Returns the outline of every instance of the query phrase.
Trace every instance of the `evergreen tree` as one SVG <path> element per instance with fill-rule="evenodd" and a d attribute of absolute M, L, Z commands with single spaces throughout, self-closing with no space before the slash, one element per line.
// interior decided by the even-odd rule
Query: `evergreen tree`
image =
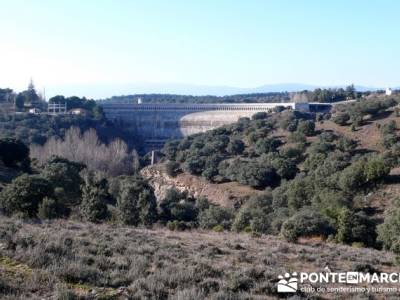
<path fill-rule="evenodd" d="M 149 225 L 155 222 L 157 218 L 157 205 L 155 196 L 152 188 L 142 179 L 138 177 L 125 177 L 120 183 L 120 190 L 117 197 L 117 209 L 118 207 L 120 221 L 125 224 L 133 225 L 137 225 L 141 224 L 145 225 Z"/>
<path fill-rule="evenodd" d="M 107 191 L 108 184 L 106 178 L 101 178 L 98 174 L 91 172 L 87 172 L 83 177 L 84 182 L 81 187 L 82 195 L 82 201 L 80 205 L 80 211 L 82 215 L 87 221 L 94 222 L 98 222 L 105 219 L 107 216 L 107 203 L 110 197 Z"/>

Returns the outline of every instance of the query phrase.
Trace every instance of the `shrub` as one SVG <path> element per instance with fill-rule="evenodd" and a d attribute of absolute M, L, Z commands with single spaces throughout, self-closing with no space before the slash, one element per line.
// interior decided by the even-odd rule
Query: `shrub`
<path fill-rule="evenodd" d="M 176 156 L 176 153 L 178 149 L 179 144 L 180 144 L 179 140 L 169 140 L 171 141 L 167 141 L 164 146 L 162 151 L 169 160 L 174 160 Z"/>
<path fill-rule="evenodd" d="M 287 179 L 293 179 L 296 175 L 298 171 L 298 169 L 296 165 L 293 161 L 282 158 L 276 158 L 271 161 L 271 163 L 272 167 L 276 170 L 277 174 L 282 178 Z"/>
<path fill-rule="evenodd" d="M 99 222 L 107 218 L 107 203 L 111 197 L 108 193 L 108 184 L 106 179 L 101 177 L 99 174 L 91 172 L 86 172 L 83 177 L 84 182 L 81 187 L 82 195 L 82 201 L 80 205 L 80 211 L 85 220 L 92 222 Z"/>
<path fill-rule="evenodd" d="M 303 134 L 306 136 L 313 136 L 315 133 L 315 124 L 313 121 L 309 120 L 300 120 L 297 126 L 297 132 L 301 133 L 299 134 Z"/>
<path fill-rule="evenodd" d="M 331 225 L 327 219 L 316 211 L 305 209 L 300 211 L 284 222 L 281 229 L 281 233 L 284 238 L 289 241 L 295 242 L 298 238 L 302 236 L 306 237 L 311 236 L 322 236 L 326 237 L 333 233 L 333 229 Z"/>
<path fill-rule="evenodd" d="M 389 149 L 398 142 L 398 138 L 396 134 L 384 134 L 382 138 L 382 142 L 383 146 L 387 149 Z"/>
<path fill-rule="evenodd" d="M 199 217 L 199 226 L 204 229 L 209 229 L 213 228 L 217 226 L 221 226 L 224 229 L 229 229 L 231 225 L 233 217 L 233 212 L 229 209 L 223 207 L 212 205 L 209 208 L 204 210 L 200 212 Z"/>
<path fill-rule="evenodd" d="M 280 178 L 275 169 L 269 166 L 264 163 L 253 160 L 249 161 L 239 160 L 235 160 L 229 164 L 229 166 L 225 168 L 220 164 L 219 168 L 221 173 L 231 180 L 234 180 L 245 185 L 248 185 L 252 187 L 259 188 L 270 186 L 275 186 L 279 184 Z"/>
<path fill-rule="evenodd" d="M 165 222 L 177 220 L 178 221 L 191 222 L 197 219 L 198 210 L 195 204 L 195 198 L 189 197 L 187 192 L 180 192 L 173 188 L 167 191 L 165 198 L 161 202 L 159 206 L 160 212 L 160 218 Z"/>
<path fill-rule="evenodd" d="M 259 155 L 266 153 L 273 152 L 277 151 L 277 148 L 283 143 L 279 140 L 274 138 L 262 138 L 264 139 L 259 139 L 256 143 L 254 148 L 256 153 Z"/>
<path fill-rule="evenodd" d="M 386 216 L 383 224 L 379 225 L 377 228 L 378 235 L 377 240 L 380 241 L 385 249 L 390 250 L 396 253 L 396 254 L 400 254 L 400 239 L 398 234 L 400 230 L 400 209 L 396 207 L 396 209 Z"/>
<path fill-rule="evenodd" d="M 66 208 L 56 200 L 51 198 L 45 197 L 41 203 L 39 205 L 38 210 L 38 214 L 37 214 L 40 219 L 53 219 L 58 218 L 66 214 Z"/>
<path fill-rule="evenodd" d="M 343 152 L 350 152 L 354 150 L 357 146 L 357 142 L 351 139 L 344 137 L 342 137 L 338 139 L 336 145 L 337 149 L 338 149 Z"/>
<path fill-rule="evenodd" d="M 142 224 L 145 225 L 149 225 L 153 223 L 157 220 L 157 204 L 153 189 L 140 177 L 125 177 L 120 184 L 121 187 L 117 199 L 117 208 L 119 211 L 119 219 L 123 224 L 134 225 Z"/>
<path fill-rule="evenodd" d="M 389 174 L 390 170 L 390 166 L 388 166 L 382 158 L 378 157 L 373 157 L 369 159 L 365 165 L 365 171 L 366 181 L 369 182 L 375 182 L 379 181 Z"/>
<path fill-rule="evenodd" d="M 261 195 L 251 197 L 240 209 L 236 216 L 234 221 L 232 225 L 232 229 L 236 231 L 244 231 L 247 227 L 253 232 L 268 233 L 270 226 L 269 214 L 272 209 L 272 194 L 268 192 Z"/>
<path fill-rule="evenodd" d="M 80 163 L 69 161 L 66 159 L 58 157 L 52 157 L 44 167 L 41 173 L 42 176 L 49 181 L 54 188 L 61 192 L 57 195 L 60 201 L 67 204 L 75 205 L 80 203 L 81 198 L 81 194 L 80 187 L 82 183 L 82 179 L 79 173 L 84 169 L 84 165 Z"/>
<path fill-rule="evenodd" d="M 311 178 L 307 177 L 297 177 L 288 184 L 286 194 L 288 203 L 288 207 L 292 213 L 303 207 L 310 205 L 311 199 L 314 193 L 314 188 L 313 183 Z"/>
<path fill-rule="evenodd" d="M 244 142 L 238 139 L 234 139 L 230 141 L 227 147 L 227 152 L 233 155 L 238 155 L 242 154 L 245 148 L 245 146 Z"/>
<path fill-rule="evenodd" d="M 350 119 L 350 115 L 346 113 L 343 113 L 338 115 L 333 118 L 333 122 L 334 122 L 339 125 L 342 126 L 346 125 L 347 123 Z"/>
<path fill-rule="evenodd" d="M 375 244 L 376 236 L 375 229 L 375 225 L 364 213 L 360 212 L 355 213 L 346 208 L 343 208 L 339 215 L 338 221 L 336 238 L 338 242 L 343 243 L 349 244 L 356 243 L 361 243 L 367 246 L 372 246 Z"/>
<path fill-rule="evenodd" d="M 252 120 L 259 120 L 266 119 L 268 116 L 269 115 L 265 112 L 259 112 L 255 113 L 252 117 Z"/>
<path fill-rule="evenodd" d="M 192 156 L 187 158 L 184 164 L 184 169 L 191 174 L 195 175 L 199 175 L 204 171 L 205 161 L 202 157 L 198 157 Z"/>
<path fill-rule="evenodd" d="M 53 196 L 53 189 L 50 183 L 45 179 L 40 176 L 23 174 L 15 179 L 0 192 L 0 205 L 6 214 L 11 215 L 19 212 L 24 217 L 36 217 L 37 215 L 39 205 L 43 198 Z"/>
<path fill-rule="evenodd" d="M 288 138 L 288 141 L 292 143 L 306 143 L 307 140 L 305 135 L 303 133 L 296 131 L 291 133 Z"/>

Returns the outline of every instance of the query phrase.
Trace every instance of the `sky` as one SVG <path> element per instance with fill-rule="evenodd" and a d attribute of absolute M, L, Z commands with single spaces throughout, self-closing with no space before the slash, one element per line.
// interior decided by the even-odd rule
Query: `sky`
<path fill-rule="evenodd" d="M 400 27 L 400 0 L 378 0 L 365 1 L 353 0 L 318 1 L 306 0 L 200 0 L 196 1 L 178 0 L 57 0 L 0 0 L 0 87 L 10 87 L 16 90 L 24 89 L 32 77 L 38 89 L 45 88 L 53 93 L 85 93 L 85 87 L 89 94 L 105 85 L 109 90 L 101 93 L 122 93 L 121 88 L 143 86 L 151 87 L 169 86 L 222 86 L 250 88 L 268 84 L 289 83 L 303 83 L 315 85 L 332 86 L 353 83 L 360 85 L 377 87 L 400 86 L 400 80 L 397 75 L 400 68 L 400 41 L 398 34 Z"/>

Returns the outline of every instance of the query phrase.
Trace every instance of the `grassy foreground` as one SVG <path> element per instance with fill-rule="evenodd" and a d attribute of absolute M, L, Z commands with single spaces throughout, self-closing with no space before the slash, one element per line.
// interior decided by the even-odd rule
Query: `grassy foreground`
<path fill-rule="evenodd" d="M 307 240 L 307 244 L 291 244 L 272 236 L 253 236 L 246 234 L 224 233 L 197 231 L 173 232 L 164 228 L 146 229 L 108 225 L 87 224 L 61 220 L 38 224 L 0 217 L 0 299 L 223 299 L 273 299 L 279 296 L 276 291 L 276 283 L 279 275 L 290 271 L 305 272 L 309 271 L 322 272 L 327 265 L 334 272 L 344 271 L 377 272 L 396 272 L 393 253 L 326 243 L 315 240 Z M 347 299 L 352 295 L 318 294 L 304 294 L 300 293 L 293 298 L 340 298 Z"/>

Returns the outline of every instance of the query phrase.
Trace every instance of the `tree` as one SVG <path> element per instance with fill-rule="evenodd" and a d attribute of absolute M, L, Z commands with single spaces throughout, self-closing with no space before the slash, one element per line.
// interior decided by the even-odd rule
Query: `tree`
<path fill-rule="evenodd" d="M 347 86 L 345 91 L 346 93 L 346 97 L 350 99 L 354 99 L 356 96 L 356 90 L 354 86 L 354 84 L 350 84 L 352 85 Z"/>
<path fill-rule="evenodd" d="M 33 218 L 37 216 L 38 208 L 44 197 L 53 197 L 53 188 L 49 181 L 40 176 L 23 174 L 15 179 L 0 192 L 0 205 L 2 209 L 8 215 L 19 214 L 23 217 Z"/>
<path fill-rule="evenodd" d="M 57 198 L 65 204 L 75 205 L 80 203 L 81 199 L 81 192 L 80 187 L 83 182 L 80 173 L 85 167 L 83 164 L 75 162 L 70 161 L 66 159 L 58 157 L 52 157 L 44 167 L 41 175 L 49 181 L 56 190 Z"/>
<path fill-rule="evenodd" d="M 23 93 L 19 93 L 16 97 L 15 100 L 15 104 L 17 111 L 19 111 L 23 110 L 25 102 L 26 102 L 26 98 L 24 94 Z"/>
<path fill-rule="evenodd" d="M 204 210 L 200 212 L 199 217 L 199 226 L 204 229 L 211 229 L 218 225 L 222 226 L 226 230 L 230 228 L 234 214 L 233 214 L 232 210 L 223 207 L 212 205 L 210 205 L 209 208 Z"/>
<path fill-rule="evenodd" d="M 261 188 L 269 186 L 273 187 L 279 184 L 280 178 L 275 169 L 271 167 L 256 161 L 251 161 L 247 162 L 239 162 L 236 164 L 231 164 L 229 169 L 230 177 L 232 180 L 236 180 L 242 184 L 257 188 Z"/>
<path fill-rule="evenodd" d="M 269 115 L 265 112 L 259 112 L 255 113 L 252 117 L 252 120 L 259 120 L 266 119 L 268 116 Z"/>
<path fill-rule="evenodd" d="M 233 223 L 232 228 L 236 231 L 241 231 L 249 229 L 254 232 L 264 233 L 268 233 L 270 229 L 270 219 L 269 215 L 272 210 L 272 195 L 269 191 L 265 193 L 260 195 L 250 197 L 250 199 L 242 206 L 237 214 Z"/>
<path fill-rule="evenodd" d="M 120 183 L 120 190 L 117 199 L 117 207 L 119 214 L 120 221 L 124 224 L 132 225 L 136 226 L 140 224 L 145 225 L 149 225 L 153 223 L 157 220 L 157 204 L 153 189 L 148 184 L 146 181 L 139 177 L 133 177 L 124 177 Z"/>
<path fill-rule="evenodd" d="M 107 190 L 107 186 L 108 184 L 106 179 L 101 177 L 99 174 L 92 172 L 86 172 L 83 176 L 83 183 L 81 187 L 82 197 L 82 201 L 80 205 L 80 211 L 85 220 L 92 222 L 99 222 L 105 219 L 108 215 L 107 208 L 107 202 L 109 201 L 110 197 Z"/>
<path fill-rule="evenodd" d="M 205 161 L 202 157 L 191 156 L 187 158 L 184 164 L 184 169 L 191 174 L 198 175 L 202 173 L 204 171 Z"/>
<path fill-rule="evenodd" d="M 229 143 L 227 147 L 227 152 L 233 155 L 241 155 L 243 152 L 245 148 L 245 146 L 244 142 L 238 139 L 232 139 Z"/>
<path fill-rule="evenodd" d="M 365 165 L 365 171 L 366 181 L 369 182 L 377 182 L 379 181 L 389 174 L 390 170 L 390 166 L 388 166 L 382 158 L 378 157 L 373 157 L 369 159 Z"/>
<path fill-rule="evenodd" d="M 398 233 L 400 232 L 400 210 L 398 207 L 395 209 L 385 217 L 384 223 L 378 226 L 377 230 L 378 234 L 377 240 L 380 241 L 385 249 L 393 251 L 397 254 L 400 254 L 400 238 Z"/>
<path fill-rule="evenodd" d="M 304 209 L 291 217 L 284 222 L 281 229 L 281 233 L 284 238 L 289 241 L 294 242 L 300 237 L 321 236 L 326 237 L 334 232 L 333 228 L 329 221 L 323 216 L 317 212 L 308 209 Z"/>
<path fill-rule="evenodd" d="M 339 214 L 336 237 L 337 241 L 342 243 L 349 244 L 356 242 L 362 243 L 367 246 L 374 246 L 376 237 L 375 229 L 375 225 L 364 213 L 360 212 L 356 213 L 344 207 Z"/>
<path fill-rule="evenodd" d="M 336 145 L 337 149 L 338 149 L 343 152 L 350 152 L 354 150 L 357 146 L 357 141 L 351 139 L 346 137 L 342 137 L 338 139 Z"/>
<path fill-rule="evenodd" d="M 313 121 L 309 120 L 300 120 L 298 123 L 297 128 L 297 132 L 298 132 L 305 135 L 306 136 L 313 136 L 315 133 L 315 124 Z"/>
<path fill-rule="evenodd" d="M 262 138 L 264 139 L 259 139 L 256 143 L 254 148 L 257 154 L 261 155 L 262 154 L 271 152 L 275 152 L 282 143 L 279 139 L 273 138 Z"/>
<path fill-rule="evenodd" d="M 165 222 L 172 221 L 177 220 L 175 221 L 191 222 L 196 221 L 198 212 L 197 208 L 195 204 L 195 198 L 189 197 L 187 192 L 181 192 L 173 188 L 168 190 L 167 191 L 165 197 L 161 202 L 159 206 L 160 210 L 160 215 L 161 219 Z"/>
<path fill-rule="evenodd" d="M 333 118 L 333 122 L 341 126 L 343 126 L 347 124 L 347 123 L 350 119 L 350 117 L 348 113 L 343 113 L 338 115 Z"/>

